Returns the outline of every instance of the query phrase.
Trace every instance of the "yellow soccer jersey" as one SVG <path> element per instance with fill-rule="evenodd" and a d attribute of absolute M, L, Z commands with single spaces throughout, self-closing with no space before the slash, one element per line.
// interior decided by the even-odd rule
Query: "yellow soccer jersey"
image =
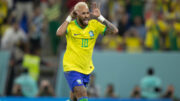
<path fill-rule="evenodd" d="M 99 34 L 104 34 L 105 30 L 106 30 L 106 26 L 102 24 L 98 21 L 94 19 L 90 20 L 87 26 L 83 29 L 78 25 L 77 20 L 74 20 L 69 23 L 67 28 L 66 37 L 67 42 L 66 51 L 64 55 L 63 62 L 63 68 L 65 72 L 70 71 L 76 71 L 85 74 L 90 74 L 94 69 L 94 68 L 92 60 L 92 55 L 94 46 L 97 38 Z"/>

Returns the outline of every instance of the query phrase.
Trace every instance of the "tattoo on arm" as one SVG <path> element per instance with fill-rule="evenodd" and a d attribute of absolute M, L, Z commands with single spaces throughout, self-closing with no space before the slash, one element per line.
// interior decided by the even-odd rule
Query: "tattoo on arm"
<path fill-rule="evenodd" d="M 114 34 L 118 33 L 118 31 L 117 27 L 107 20 L 106 20 L 102 23 L 106 25 L 107 29 L 105 33 L 106 34 Z"/>

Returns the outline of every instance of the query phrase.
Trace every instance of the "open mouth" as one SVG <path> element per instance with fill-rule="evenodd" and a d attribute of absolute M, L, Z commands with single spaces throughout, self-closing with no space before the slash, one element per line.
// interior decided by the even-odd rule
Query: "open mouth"
<path fill-rule="evenodd" d="M 83 22 L 86 26 L 88 24 L 89 20 L 88 18 L 87 18 L 83 20 Z"/>

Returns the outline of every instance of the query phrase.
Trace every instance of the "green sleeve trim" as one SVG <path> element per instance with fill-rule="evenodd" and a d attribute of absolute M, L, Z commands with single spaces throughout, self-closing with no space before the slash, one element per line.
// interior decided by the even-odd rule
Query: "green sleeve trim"
<path fill-rule="evenodd" d="M 107 29 L 106 25 L 105 28 L 102 34 L 104 36 Z"/>
<path fill-rule="evenodd" d="M 78 23 L 77 24 L 77 20 L 76 18 L 75 22 L 78 27 L 82 29 Z"/>
<path fill-rule="evenodd" d="M 67 28 L 65 33 L 67 34 L 68 32 Z"/>

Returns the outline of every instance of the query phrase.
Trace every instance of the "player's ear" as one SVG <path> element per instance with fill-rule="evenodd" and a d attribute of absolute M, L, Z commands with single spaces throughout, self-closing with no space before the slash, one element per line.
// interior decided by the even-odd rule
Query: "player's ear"
<path fill-rule="evenodd" d="M 74 15 L 78 15 L 76 14 L 78 13 L 76 9 L 74 12 Z"/>
<path fill-rule="evenodd" d="M 74 11 L 74 12 L 77 17 L 79 15 L 79 11 L 77 10 Z"/>

